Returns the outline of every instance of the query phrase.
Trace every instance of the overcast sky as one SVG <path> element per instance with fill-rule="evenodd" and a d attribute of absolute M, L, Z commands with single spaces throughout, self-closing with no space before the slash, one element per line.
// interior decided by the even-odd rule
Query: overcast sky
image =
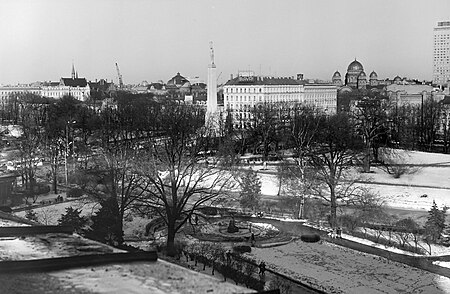
<path fill-rule="evenodd" d="M 344 75 L 348 64 L 356 57 L 363 65 L 367 75 L 374 69 L 381 78 L 400 76 L 430 80 L 432 73 L 433 28 L 438 21 L 450 20 L 450 0 L 379 0 L 373 1 L 351 0 L 172 0 L 92 0 L 88 1 L 40 0 L 0 0 L 0 84 L 10 84 L 48 80 L 57 81 L 61 76 L 70 77 L 72 59 L 80 77 L 85 77 L 89 80 L 104 78 L 117 80 L 114 62 L 118 62 L 125 83 L 136 83 L 146 80 L 150 82 L 160 80 L 166 81 L 179 72 L 184 76 L 206 78 L 209 55 L 209 41 L 213 41 L 215 50 L 215 61 L 220 75 L 219 82 L 223 82 L 238 71 L 251 69 L 258 74 L 278 76 L 291 76 L 302 72 L 306 77 L 330 80 L 334 71 L 339 70 Z"/>

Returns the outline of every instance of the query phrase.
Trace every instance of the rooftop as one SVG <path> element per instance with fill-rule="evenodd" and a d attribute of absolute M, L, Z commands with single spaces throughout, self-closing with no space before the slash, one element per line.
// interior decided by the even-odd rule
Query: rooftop
<path fill-rule="evenodd" d="M 2 286 L 2 293 L 128 293 L 180 293 L 255 293 L 255 291 L 219 280 L 213 277 L 193 271 L 165 261 L 157 259 L 156 251 L 130 253 L 71 233 L 65 227 L 47 226 L 32 226 L 29 221 L 0 212 L 0 282 Z"/>

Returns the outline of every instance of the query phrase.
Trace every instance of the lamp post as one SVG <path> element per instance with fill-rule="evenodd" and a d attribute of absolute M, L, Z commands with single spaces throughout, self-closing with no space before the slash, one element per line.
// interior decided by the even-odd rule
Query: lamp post
<path fill-rule="evenodd" d="M 69 144 L 69 124 L 74 124 L 77 122 L 74 120 L 72 121 L 67 121 L 66 126 L 66 144 L 65 161 L 65 179 L 66 187 L 68 184 L 68 162 Z"/>

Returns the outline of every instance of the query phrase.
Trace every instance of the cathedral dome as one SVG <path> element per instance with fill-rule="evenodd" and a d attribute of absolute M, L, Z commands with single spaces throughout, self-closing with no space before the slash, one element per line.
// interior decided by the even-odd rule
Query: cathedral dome
<path fill-rule="evenodd" d="M 377 79 L 378 77 L 375 71 L 372 71 L 370 75 L 370 78 L 373 79 Z"/>
<path fill-rule="evenodd" d="M 401 82 L 402 81 L 401 77 L 397 76 L 396 76 L 393 81 L 396 82 Z"/>
<path fill-rule="evenodd" d="M 363 71 L 363 68 L 362 64 L 355 59 L 355 60 L 350 63 L 348 67 L 347 71 Z"/>
<path fill-rule="evenodd" d="M 341 73 L 340 75 L 339 71 L 337 71 L 333 74 L 333 78 L 339 78 L 340 80 L 341 76 Z"/>
<path fill-rule="evenodd" d="M 358 79 L 366 79 L 366 75 L 364 71 L 360 71 L 362 72 L 358 75 Z"/>

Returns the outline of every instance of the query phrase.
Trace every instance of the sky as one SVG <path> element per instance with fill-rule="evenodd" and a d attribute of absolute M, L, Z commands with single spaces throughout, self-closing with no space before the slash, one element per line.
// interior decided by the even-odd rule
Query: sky
<path fill-rule="evenodd" d="M 80 77 L 85 77 L 89 80 L 104 78 L 117 82 L 115 63 L 119 64 L 124 83 L 154 82 L 160 80 L 167 81 L 178 72 L 187 77 L 199 77 L 206 81 L 209 53 L 209 42 L 213 41 L 219 83 L 225 82 L 240 70 L 252 70 L 258 75 L 281 76 L 293 76 L 301 72 L 308 78 L 330 80 L 336 69 L 344 76 L 349 63 L 355 59 L 361 62 L 367 75 L 375 69 L 380 79 L 392 78 L 396 75 L 423 80 L 432 80 L 433 29 L 439 21 L 450 20 L 450 0 L 378 0 L 374 1 L 352 0 L 134 0 L 0 0 L 0 84 L 30 83 L 36 81 L 57 81 L 62 77 L 70 77 L 73 62 Z"/>

